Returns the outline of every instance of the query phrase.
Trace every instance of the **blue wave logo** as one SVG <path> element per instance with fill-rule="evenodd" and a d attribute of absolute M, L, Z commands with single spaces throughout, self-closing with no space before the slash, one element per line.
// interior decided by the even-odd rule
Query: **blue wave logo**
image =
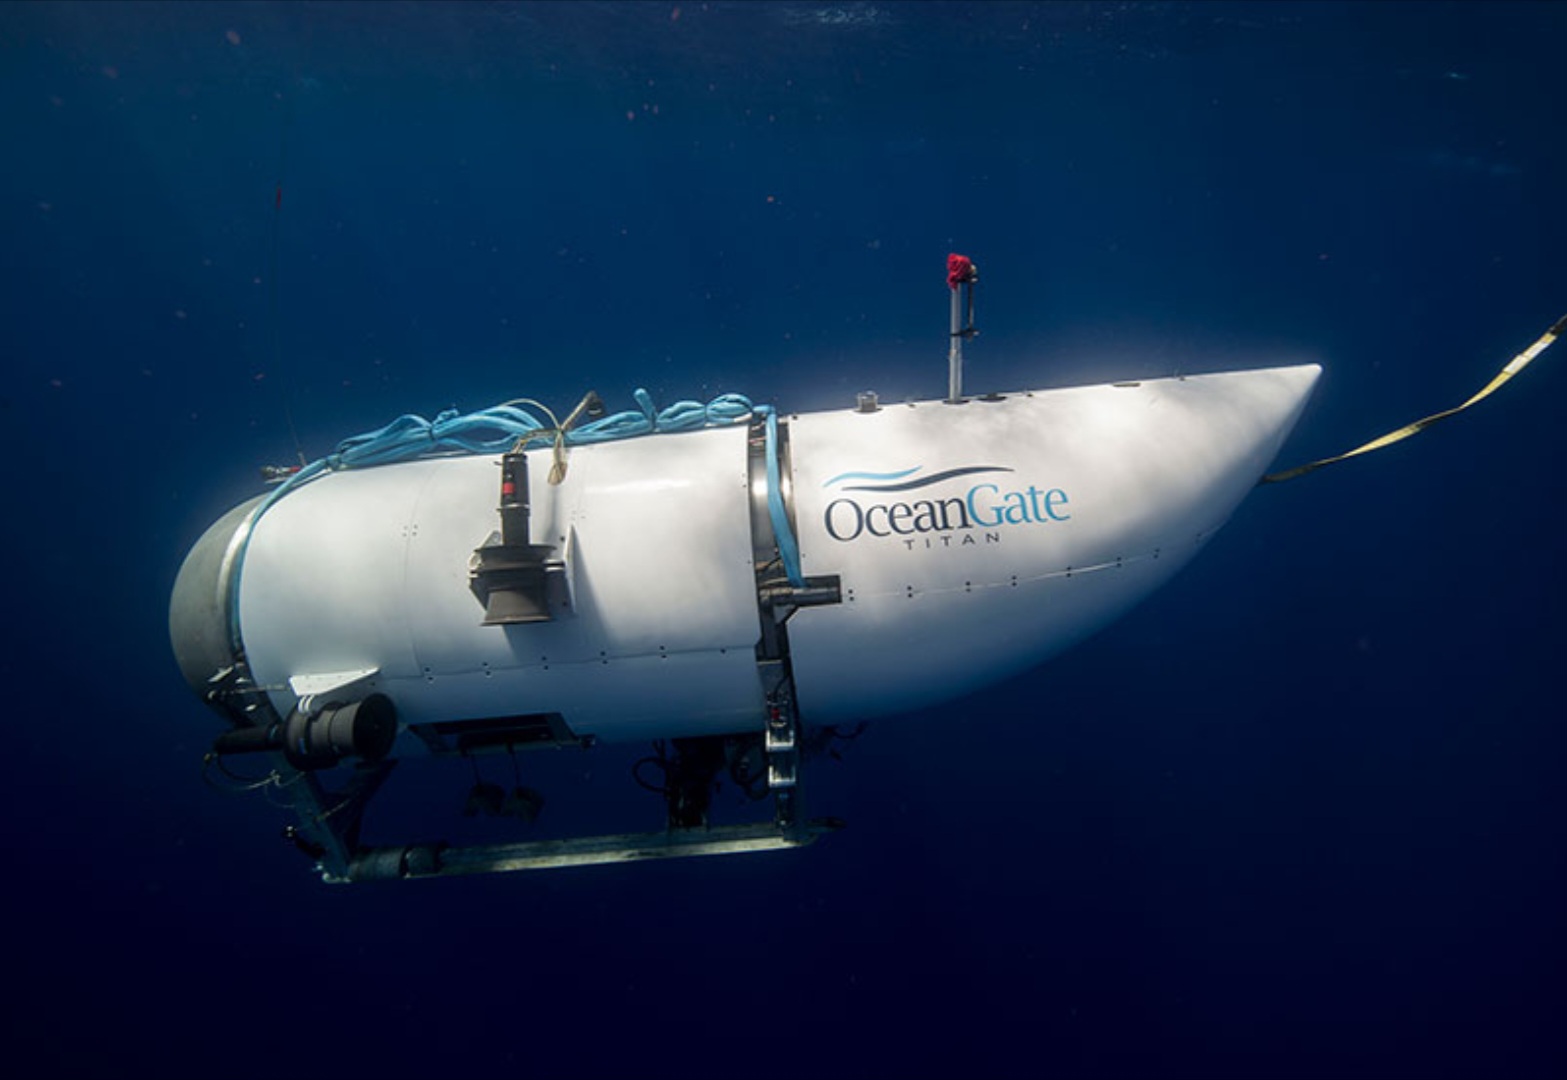
<path fill-rule="evenodd" d="M 859 480 L 876 482 L 844 487 L 843 491 L 858 492 L 901 492 L 914 490 L 962 476 L 998 472 L 1007 473 L 1015 471 L 1009 467 L 993 466 L 969 466 L 950 469 L 921 478 L 904 480 L 921 470 L 921 466 L 892 473 L 852 472 L 843 473 L 825 482 L 823 486 L 829 488 L 846 481 Z"/>

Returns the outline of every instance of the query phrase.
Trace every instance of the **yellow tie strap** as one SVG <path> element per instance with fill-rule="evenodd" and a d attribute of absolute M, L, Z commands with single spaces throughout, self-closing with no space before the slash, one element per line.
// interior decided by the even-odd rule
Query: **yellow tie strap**
<path fill-rule="evenodd" d="M 1439 422 L 1459 413 L 1487 397 L 1525 367 L 1560 336 L 1567 332 L 1567 316 L 1563 316 L 1529 347 L 1515 357 L 1480 390 L 1460 405 L 1420 419 L 1341 454 L 1311 462 L 1282 471 L 1265 475 L 1258 483 L 1275 483 L 1287 481 L 1336 463 L 1377 450 L 1405 439 Z"/>

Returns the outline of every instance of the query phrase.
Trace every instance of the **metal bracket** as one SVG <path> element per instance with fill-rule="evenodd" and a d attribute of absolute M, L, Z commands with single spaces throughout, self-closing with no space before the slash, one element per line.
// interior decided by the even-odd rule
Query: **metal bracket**
<path fill-rule="evenodd" d="M 808 846 L 820 836 L 843 828 L 836 819 L 821 819 L 797 828 L 764 823 L 656 833 L 619 834 L 511 844 L 462 847 L 433 844 L 365 849 L 356 853 L 343 874 L 324 873 L 323 879 L 329 883 L 338 883 L 440 877 L 469 874 L 550 869 L 678 857 L 748 853 Z"/>
<path fill-rule="evenodd" d="M 794 788 L 798 784 L 799 762 L 797 731 L 798 724 L 789 685 L 784 683 L 775 693 L 774 700 L 769 703 L 764 745 L 767 757 L 769 788 L 775 791 Z"/>

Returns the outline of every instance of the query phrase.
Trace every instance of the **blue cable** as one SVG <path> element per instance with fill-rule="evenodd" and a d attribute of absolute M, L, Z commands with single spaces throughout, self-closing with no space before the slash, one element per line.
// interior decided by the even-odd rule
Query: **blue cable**
<path fill-rule="evenodd" d="M 453 408 L 440 412 L 433 422 L 413 414 L 405 414 L 379 429 L 343 439 L 330 454 L 307 465 L 273 490 L 250 519 L 250 528 L 237 551 L 228 589 L 231 645 L 240 647 L 238 616 L 239 581 L 250 536 L 261 516 L 286 494 L 326 472 L 386 465 L 445 451 L 480 455 L 501 454 L 538 438 L 555 438 L 555 431 L 525 409 L 507 403 L 464 415 Z M 778 458 L 776 410 L 769 406 L 755 406 L 741 394 L 723 394 L 706 403 L 682 400 L 658 412 L 648 391 L 639 387 L 632 396 L 639 406 L 566 431 L 565 445 L 588 445 L 655 433 L 669 433 L 732 425 L 762 414 L 768 420 L 766 445 L 769 513 L 788 578 L 795 587 L 803 586 L 798 551 L 783 502 Z"/>
<path fill-rule="evenodd" d="M 789 523 L 781 489 L 781 470 L 778 447 L 776 410 L 770 406 L 760 406 L 755 409 L 766 417 L 766 441 L 765 454 L 768 489 L 768 507 L 776 544 L 790 584 L 798 589 L 805 586 L 797 544 Z"/>

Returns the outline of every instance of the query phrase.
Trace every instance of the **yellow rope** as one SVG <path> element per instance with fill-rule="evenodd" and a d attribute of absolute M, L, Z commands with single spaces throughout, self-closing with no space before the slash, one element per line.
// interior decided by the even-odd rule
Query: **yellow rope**
<path fill-rule="evenodd" d="M 1315 461 L 1264 476 L 1259 483 L 1277 483 L 1293 479 L 1329 465 L 1377 450 L 1407 438 L 1442 420 L 1457 414 L 1487 397 L 1525 367 L 1560 336 L 1567 332 L 1567 316 L 1563 316 L 1536 341 L 1507 364 L 1480 390 L 1462 404 L 1415 421 L 1344 453 Z"/>

